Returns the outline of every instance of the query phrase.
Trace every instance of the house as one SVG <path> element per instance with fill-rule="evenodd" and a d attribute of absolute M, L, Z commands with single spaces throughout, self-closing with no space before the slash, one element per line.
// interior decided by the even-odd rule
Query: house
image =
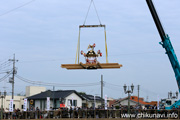
<path fill-rule="evenodd" d="M 13 104 L 13 108 L 15 109 L 19 109 L 22 110 L 23 109 L 23 105 L 25 96 L 14 96 Z M 12 98 L 12 96 L 8 95 L 4 98 L 3 97 L 3 107 L 5 110 L 9 110 L 9 107 L 10 101 Z M 2 99 L 0 99 L 0 104 L 1 106 L 1 101 Z"/>
<path fill-rule="evenodd" d="M 128 97 L 124 97 L 126 98 L 123 98 L 119 100 L 118 100 L 112 105 L 116 106 L 119 106 L 121 104 L 123 106 L 128 106 L 128 101 Z M 138 103 L 138 102 L 135 101 L 131 99 L 129 101 L 130 101 L 130 105 L 133 106 L 137 105 Z M 145 104 L 141 103 L 139 103 L 139 104 L 143 107 L 145 107 Z"/>
<path fill-rule="evenodd" d="M 116 100 L 109 100 L 108 103 L 108 107 L 110 107 L 118 101 Z"/>
<path fill-rule="evenodd" d="M 139 98 L 139 103 L 143 104 L 147 106 L 155 106 L 153 105 L 157 106 L 157 101 L 146 102 L 145 103 L 144 98 Z M 138 97 L 136 96 L 131 96 L 130 99 L 134 101 L 138 102 Z"/>
<path fill-rule="evenodd" d="M 46 89 L 45 87 L 33 86 L 26 86 L 26 95 L 24 95 L 14 96 L 13 103 L 13 108 L 16 109 L 20 109 L 22 112 L 24 103 L 24 98 L 25 98 L 32 95 L 39 93 L 41 93 L 41 92 L 46 90 Z M 3 108 L 6 110 L 10 109 L 9 108 L 10 101 L 12 98 L 12 96 L 10 95 L 8 95 L 4 98 L 6 99 L 3 99 Z M 0 107 L 1 105 L 1 101 L 2 99 L 0 99 Z"/>
<path fill-rule="evenodd" d="M 139 98 L 139 104 L 143 107 L 141 108 L 145 108 L 147 106 L 152 106 L 157 105 L 157 102 L 155 101 L 150 102 L 146 102 L 145 103 L 144 98 Z M 119 100 L 112 105 L 117 106 L 119 106 L 121 104 L 123 106 L 128 106 L 128 97 L 126 97 L 124 98 Z M 136 96 L 130 96 L 130 105 L 133 106 L 137 105 L 138 103 L 138 97 Z"/>
<path fill-rule="evenodd" d="M 34 107 L 32 108 L 34 108 L 38 107 L 40 110 L 45 110 L 47 107 L 47 97 L 50 97 L 50 107 L 58 109 L 62 103 L 63 105 L 63 107 L 69 107 L 73 106 L 78 107 L 82 107 L 82 103 L 83 99 L 82 96 L 81 96 L 74 90 L 62 90 L 54 91 L 48 90 L 44 92 L 41 92 L 41 93 L 28 97 L 27 96 L 28 102 L 28 108 Z"/>
<path fill-rule="evenodd" d="M 90 107 L 94 108 L 94 104 L 95 102 L 95 107 L 98 108 L 102 105 L 100 104 L 104 104 L 104 99 L 100 98 L 102 97 L 90 95 L 84 93 L 80 93 L 80 94 L 83 98 L 84 99 L 82 103 L 82 107 L 84 108 L 89 107 L 87 108 L 92 108 Z"/>

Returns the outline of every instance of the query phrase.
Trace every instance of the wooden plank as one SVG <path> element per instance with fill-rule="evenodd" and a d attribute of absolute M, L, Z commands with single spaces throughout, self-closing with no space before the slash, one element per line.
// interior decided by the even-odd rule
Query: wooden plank
<path fill-rule="evenodd" d="M 96 27 L 105 27 L 105 25 L 80 25 L 79 28 L 83 28 Z"/>
<path fill-rule="evenodd" d="M 79 64 L 62 64 L 61 66 L 62 68 L 71 69 L 109 69 L 118 68 L 122 67 L 122 65 L 117 63 L 104 63 L 90 64 L 85 64 L 81 63 Z"/>

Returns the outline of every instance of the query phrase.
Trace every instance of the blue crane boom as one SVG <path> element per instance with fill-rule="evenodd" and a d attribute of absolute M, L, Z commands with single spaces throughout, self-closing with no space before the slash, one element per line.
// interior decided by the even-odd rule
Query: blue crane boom
<path fill-rule="evenodd" d="M 153 18 L 157 28 L 160 36 L 162 40 L 160 43 L 165 50 L 167 55 L 168 55 L 168 57 L 172 66 L 173 70 L 175 74 L 176 80 L 178 85 L 179 91 L 180 93 L 180 67 L 179 62 L 177 58 L 174 50 L 169 37 L 168 34 L 165 33 L 159 18 L 153 3 L 152 0 L 146 0 L 148 6 L 150 10 L 151 14 Z M 171 107 L 165 109 L 172 109 L 174 106 L 175 108 L 178 107 L 180 104 L 180 100 L 178 101 L 171 106 Z"/>
<path fill-rule="evenodd" d="M 162 40 L 160 43 L 161 44 L 164 49 L 165 47 L 166 53 L 167 54 L 171 64 L 174 71 L 178 86 L 179 90 L 180 93 L 180 67 L 179 62 L 177 58 L 174 50 L 169 37 L 167 34 L 165 34 L 164 30 L 161 23 L 156 11 L 154 6 L 152 0 L 146 0 L 147 3 L 153 18 L 157 28 L 160 36 Z"/>

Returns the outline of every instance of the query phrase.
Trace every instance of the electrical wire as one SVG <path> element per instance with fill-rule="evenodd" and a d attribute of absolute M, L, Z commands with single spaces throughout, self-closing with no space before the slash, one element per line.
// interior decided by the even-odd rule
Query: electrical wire
<path fill-rule="evenodd" d="M 9 75 L 13 72 L 11 71 L 10 73 L 1 78 L 0 77 L 0 82 L 4 81 L 8 76 L 9 78 Z"/>
<path fill-rule="evenodd" d="M 0 60 L 0 63 L 4 63 L 3 62 L 8 60 L 14 55 L 9 55 L 11 56 L 5 57 L 5 58 Z"/>
<path fill-rule="evenodd" d="M 103 87 L 105 88 L 117 91 L 118 92 L 122 90 L 122 89 L 115 88 L 107 86 Z"/>
<path fill-rule="evenodd" d="M 11 62 L 9 61 L 6 60 L 6 61 L 0 64 L 0 66 L 3 66 L 8 64 L 9 63 Z"/>
<path fill-rule="evenodd" d="M 152 91 L 142 87 L 142 85 L 140 91 L 146 93 L 147 95 L 147 93 L 152 95 L 155 96 L 159 95 L 163 96 L 165 95 L 161 93 L 157 93 L 157 91 L 155 92 Z M 141 89 L 142 89 L 142 90 L 141 91 Z"/>
<path fill-rule="evenodd" d="M 23 61 L 17 62 L 20 63 L 24 63 L 37 62 L 52 62 L 64 60 L 73 59 L 75 58 L 68 58 L 66 59 L 56 59 L 42 60 L 35 60 Z"/>
<path fill-rule="evenodd" d="M 95 82 L 97 83 L 91 83 L 79 84 L 67 84 L 70 85 L 84 85 L 89 84 L 87 85 L 92 84 L 96 84 L 100 82 Z M 28 81 L 32 81 L 31 80 L 26 79 L 18 75 L 15 75 L 18 77 L 22 79 L 24 79 Z M 47 83 L 50 84 L 58 84 L 60 83 Z M 60 84 L 62 85 L 68 85 L 66 84 Z M 33 81 L 34 82 L 40 82 L 38 81 Z M 45 83 L 47 82 L 43 82 L 41 83 Z"/>
<path fill-rule="evenodd" d="M 68 60 L 72 60 L 75 58 L 69 58 L 65 59 L 51 59 L 47 60 L 49 59 L 45 60 L 47 59 L 39 60 L 33 60 L 25 61 L 27 60 L 18 62 L 19 63 L 29 63 L 33 62 L 31 63 L 36 62 L 51 62 L 55 61 L 53 62 L 57 61 Z M 121 53 L 123 54 L 111 55 L 107 55 L 110 56 L 117 56 L 128 55 L 132 55 L 145 54 L 159 53 L 165 52 L 163 51 L 155 51 L 153 52 L 141 52 L 137 53 L 139 52 L 135 53 L 123 53 L 125 54 Z M 180 51 L 180 50 L 176 50 L 176 51 Z M 104 56 L 103 55 L 103 57 L 104 57 Z"/>
<path fill-rule="evenodd" d="M 2 72 L 6 72 L 7 73 L 13 69 L 10 68 L 8 69 L 0 70 Z"/>
<path fill-rule="evenodd" d="M 122 87 L 124 86 L 112 84 L 112 83 L 105 82 L 104 81 L 105 85 L 109 85 L 117 87 Z"/>
<path fill-rule="evenodd" d="M 0 72 L 0 74 L 9 73 L 9 71 L 3 71 L 5 72 Z"/>
<path fill-rule="evenodd" d="M 4 64 L 0 66 L 0 70 L 2 71 L 3 69 L 3 72 L 5 68 L 6 69 L 14 63 L 9 62 L 9 63 Z"/>
<path fill-rule="evenodd" d="M 49 83 L 38 81 L 34 81 L 26 79 L 18 75 L 15 75 L 15 77 L 22 81 L 26 82 L 27 83 L 40 85 L 49 86 L 65 87 L 84 87 L 93 86 L 100 85 L 100 82 L 92 83 L 77 84 L 65 84 L 53 83 Z"/>
<path fill-rule="evenodd" d="M 5 15 L 14 11 L 27 5 L 35 1 L 36 0 L 32 0 L 19 6 L 8 11 L 4 13 L 0 14 L 0 17 Z"/>

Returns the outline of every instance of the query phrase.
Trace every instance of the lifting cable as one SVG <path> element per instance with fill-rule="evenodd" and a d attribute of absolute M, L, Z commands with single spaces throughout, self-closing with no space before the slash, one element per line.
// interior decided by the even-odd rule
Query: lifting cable
<path fill-rule="evenodd" d="M 80 34 L 81 28 L 97 27 L 104 27 L 105 41 L 105 45 L 106 59 L 106 63 L 108 63 L 108 56 L 107 45 L 106 30 L 106 26 L 101 24 L 101 22 L 96 8 L 95 4 L 93 0 L 91 0 L 87 13 L 84 21 L 84 24 L 79 26 L 79 32 L 78 41 L 76 55 L 75 64 L 77 64 L 77 59 L 78 61 L 78 65 L 79 63 L 79 58 L 80 54 L 79 56 L 80 52 Z M 99 21 L 100 25 L 85 25 L 87 19 L 90 9 L 90 8 L 92 4 L 92 2 L 95 9 L 97 17 Z"/>
<path fill-rule="evenodd" d="M 100 17 L 99 17 L 95 4 L 93 0 L 91 0 L 87 13 L 85 18 L 83 26 L 84 25 L 85 25 L 89 12 L 92 4 L 93 3 L 96 13 L 98 19 L 101 26 L 101 24 Z"/>

